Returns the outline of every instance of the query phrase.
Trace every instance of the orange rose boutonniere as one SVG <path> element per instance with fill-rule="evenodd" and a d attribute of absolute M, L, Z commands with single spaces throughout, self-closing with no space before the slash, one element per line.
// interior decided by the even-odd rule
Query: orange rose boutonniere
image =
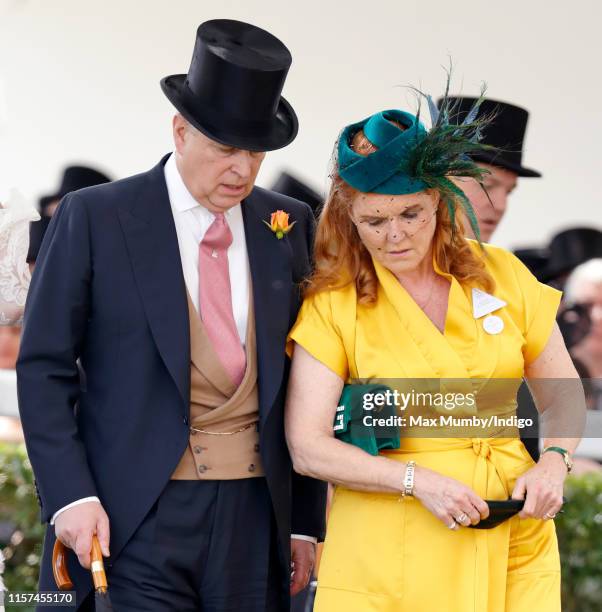
<path fill-rule="evenodd" d="M 264 221 L 264 222 L 276 236 L 279 240 L 289 233 L 296 222 L 289 223 L 289 214 L 284 212 L 283 210 L 277 210 L 271 214 L 270 222 Z"/>

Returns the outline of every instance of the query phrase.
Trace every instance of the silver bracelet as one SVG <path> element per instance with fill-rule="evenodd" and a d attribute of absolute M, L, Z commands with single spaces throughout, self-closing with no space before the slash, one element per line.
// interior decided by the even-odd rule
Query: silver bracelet
<path fill-rule="evenodd" d="M 413 496 L 414 480 L 415 466 L 416 462 L 412 460 L 407 462 L 405 474 L 403 484 L 404 488 L 402 493 L 402 497 L 409 496 Z"/>

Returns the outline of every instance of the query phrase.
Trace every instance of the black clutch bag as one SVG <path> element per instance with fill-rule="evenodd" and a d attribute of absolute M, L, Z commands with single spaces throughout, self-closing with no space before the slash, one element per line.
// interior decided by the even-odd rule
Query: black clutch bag
<path fill-rule="evenodd" d="M 490 513 L 486 519 L 482 519 L 477 525 L 468 525 L 475 529 L 489 529 L 497 526 L 506 520 L 519 513 L 523 508 L 525 500 L 515 500 L 510 498 L 507 500 L 485 500 L 489 508 Z M 563 504 L 566 503 L 566 498 L 563 498 Z"/>

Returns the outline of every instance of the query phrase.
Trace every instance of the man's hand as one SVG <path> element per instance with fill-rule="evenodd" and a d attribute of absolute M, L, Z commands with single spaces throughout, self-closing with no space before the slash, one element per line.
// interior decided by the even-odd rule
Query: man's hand
<path fill-rule="evenodd" d="M 291 558 L 292 570 L 290 590 L 291 597 L 296 595 L 306 587 L 311 577 L 315 562 L 315 543 L 295 538 L 291 538 Z"/>
<path fill-rule="evenodd" d="M 109 547 L 110 533 L 108 516 L 99 502 L 92 501 L 79 504 L 61 512 L 55 521 L 55 535 L 66 546 L 75 551 L 82 566 L 90 570 L 90 558 L 92 542 L 92 536 L 96 534 L 104 557 L 110 556 Z"/>

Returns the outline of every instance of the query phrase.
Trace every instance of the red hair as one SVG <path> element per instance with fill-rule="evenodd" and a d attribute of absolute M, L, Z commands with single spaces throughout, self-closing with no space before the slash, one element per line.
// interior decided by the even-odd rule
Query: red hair
<path fill-rule="evenodd" d="M 350 215 L 351 204 L 359 192 L 347 184 L 336 174 L 329 194 L 319 219 L 314 249 L 314 272 L 305 285 L 305 295 L 309 296 L 325 290 L 340 288 L 354 282 L 359 303 L 370 304 L 376 302 L 378 280 L 371 256 L 361 240 Z M 466 238 L 463 225 L 456 215 L 456 223 L 452 225 L 447 205 L 440 201 L 437 208 L 435 232 L 433 238 L 434 259 L 441 270 L 452 275 L 462 284 L 476 285 L 489 292 L 494 289 L 494 281 L 485 268 L 483 261 L 475 254 Z"/>

